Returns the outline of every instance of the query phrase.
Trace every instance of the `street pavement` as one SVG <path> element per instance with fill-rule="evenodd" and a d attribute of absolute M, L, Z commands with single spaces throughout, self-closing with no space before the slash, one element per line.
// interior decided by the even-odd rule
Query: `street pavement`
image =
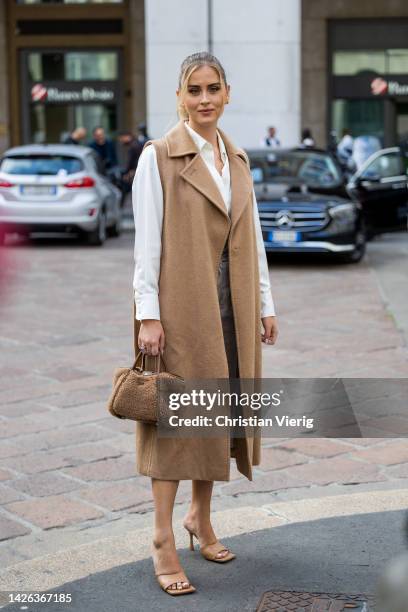
<path fill-rule="evenodd" d="M 404 337 L 406 346 L 408 343 L 408 311 L 407 307 L 408 291 L 407 280 L 408 242 L 408 236 L 407 232 L 402 232 L 397 234 L 387 234 L 372 241 L 369 246 L 369 263 L 377 279 L 381 295 L 387 310 L 394 320 L 396 327 L 400 330 Z"/>
<path fill-rule="evenodd" d="M 115 419 L 105 410 L 114 368 L 132 363 L 132 309 L 133 233 L 126 230 L 119 239 L 110 239 L 103 248 L 85 246 L 75 240 L 39 239 L 30 244 L 15 242 L 9 252 L 9 283 L 0 311 L 0 481 L 0 583 L 3 589 L 19 584 L 43 590 L 48 575 L 51 589 L 77 581 L 71 588 L 98 593 L 107 580 L 118 597 L 129 581 L 129 611 L 133 595 L 147 597 L 150 592 L 159 606 L 180 609 L 152 583 L 148 544 L 153 507 L 149 479 L 136 473 L 134 423 Z M 238 472 L 232 460 L 231 481 L 215 483 L 213 509 L 218 519 L 218 534 L 241 551 L 240 571 L 225 568 L 227 591 L 248 607 L 221 607 L 224 581 L 218 570 L 207 608 L 203 598 L 188 604 L 190 610 L 252 609 L 263 592 L 276 585 L 340 591 L 374 585 L 374 576 L 385 560 L 402 550 L 402 532 L 397 526 L 407 505 L 408 445 L 406 438 L 309 439 L 269 438 L 263 441 L 262 464 L 255 468 L 252 483 Z M 369 244 L 367 257 L 360 264 L 349 266 L 314 259 L 276 258 L 270 261 L 270 274 L 280 329 L 277 345 L 263 348 L 264 377 L 312 377 L 407 378 L 408 368 L 406 301 L 406 233 L 382 236 Z M 75 559 L 75 550 L 90 547 L 93 562 L 106 541 L 109 552 L 95 576 L 95 566 L 85 564 L 88 574 L 77 576 L 78 564 L 65 562 L 63 571 L 52 570 L 61 553 Z M 135 542 L 131 552 L 136 563 L 121 572 L 126 556 L 114 555 L 115 543 L 132 533 L 144 534 L 143 547 Z M 353 519 L 341 519 L 343 502 L 352 494 L 361 496 L 357 505 L 365 515 L 358 519 L 358 532 L 348 533 Z M 358 547 L 366 542 L 366 571 L 353 577 L 347 562 L 347 547 Z M 181 482 L 177 496 L 175 516 L 180 520 L 189 500 L 189 483 Z M 209 568 L 196 562 L 194 573 L 205 595 Z M 337 565 L 329 554 L 329 539 L 342 559 Z M 328 516 L 313 506 L 338 508 Z M 242 520 L 234 532 L 227 531 L 236 516 Z M 269 558 L 270 572 L 262 576 L 262 564 Z M 278 504 L 289 504 L 285 512 L 273 514 Z M 275 519 L 265 526 L 258 513 Z M 327 523 L 333 541 L 323 535 Z M 135 589 L 135 576 L 146 589 Z M 317 558 L 327 571 L 318 571 Z M 251 572 L 242 579 L 250 562 Z M 395 422 L 395 436 L 401 431 Z M 311 548 L 304 549 L 304 537 Z"/>
<path fill-rule="evenodd" d="M 258 529 L 242 531 L 237 535 L 223 538 L 223 542 L 238 554 L 236 559 L 220 567 L 203 559 L 197 550 L 194 554 L 181 543 L 180 560 L 189 578 L 196 588 L 196 593 L 180 598 L 171 597 L 162 592 L 154 580 L 151 563 L 146 546 L 143 559 L 135 551 L 140 549 L 140 543 L 132 537 L 125 542 L 116 538 L 100 542 L 88 549 L 83 546 L 59 557 L 44 558 L 42 569 L 37 565 L 27 579 L 32 581 L 33 574 L 47 593 L 71 595 L 73 604 L 31 604 L 28 608 L 29 612 L 73 610 L 92 612 L 158 612 L 162 610 L 197 612 L 254 612 L 263 593 L 271 590 L 344 593 L 345 583 L 349 594 L 375 595 L 377 578 L 389 558 L 403 552 L 402 531 L 405 512 L 401 511 L 388 511 L 324 518 L 319 520 L 276 525 L 263 523 Z M 75 571 L 72 580 L 63 580 L 63 567 L 68 564 L 72 566 L 82 565 L 82 574 Z M 58 587 L 46 582 L 50 565 L 55 572 L 61 572 Z M 21 603 L 3 607 L 4 612 L 21 610 Z M 14 582 L 26 584 L 26 575 L 19 574 Z M 251 516 L 249 512 L 239 517 L 244 521 Z M 258 523 L 262 523 L 262 517 L 257 516 Z"/>

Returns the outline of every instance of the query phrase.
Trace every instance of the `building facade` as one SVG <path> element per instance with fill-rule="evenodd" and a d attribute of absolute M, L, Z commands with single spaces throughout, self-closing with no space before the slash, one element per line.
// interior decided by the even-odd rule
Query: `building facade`
<path fill-rule="evenodd" d="M 231 88 L 230 102 L 221 121 L 222 126 L 240 146 L 256 147 L 270 125 L 276 126 L 281 143 L 288 146 L 298 144 L 300 123 L 300 0 L 257 0 L 250 2 L 242 0 L 149 0 L 145 4 L 146 24 L 147 109 L 150 129 L 153 134 L 161 134 L 177 120 L 175 92 L 177 88 L 180 64 L 187 55 L 202 50 L 209 50 L 219 58 L 225 69 Z"/>
<path fill-rule="evenodd" d="M 241 0 L 63 0 L 6 0 L 0 3 L 0 70 L 9 86 L 0 90 L 0 147 L 31 142 L 58 142 L 76 126 L 83 125 L 89 130 L 101 124 L 112 137 L 125 127 L 134 129 L 139 121 L 146 120 L 151 136 L 158 137 L 176 122 L 176 91 L 180 65 L 185 56 L 197 51 L 209 50 L 219 57 L 225 68 L 231 87 L 231 101 L 222 119 L 222 126 L 240 146 L 257 146 L 268 125 L 276 125 L 282 144 L 292 145 L 298 141 L 300 114 L 300 0 L 255 0 L 255 4 Z"/>
<path fill-rule="evenodd" d="M 138 122 L 146 120 L 151 136 L 158 137 L 177 122 L 176 95 L 180 65 L 187 55 L 202 50 L 212 51 L 224 65 L 231 88 L 231 100 L 220 123 L 237 144 L 246 147 L 257 147 L 268 126 L 275 125 L 283 147 L 299 144 L 301 128 L 310 127 L 318 146 L 326 146 L 334 129 L 339 137 L 346 127 L 355 135 L 375 135 L 385 147 L 399 142 L 408 136 L 408 3 L 404 0 L 270 0 L 147 0 L 3 0 L 0 4 L 0 75 L 5 86 L 0 88 L 0 151 L 11 145 L 32 142 L 58 142 L 77 125 L 84 125 L 89 131 L 101 124 L 113 138 L 122 129 L 135 129 Z"/>
<path fill-rule="evenodd" d="M 29 0 L 6 0 L 0 3 L 0 70 L 8 87 L 0 88 L 0 145 L 2 150 L 11 145 L 30 143 L 59 142 L 77 126 L 86 126 L 90 138 L 92 128 L 101 125 L 112 137 L 121 130 L 146 118 L 144 0 L 118 1 L 87 0 L 82 2 Z"/>
<path fill-rule="evenodd" d="M 333 129 L 340 136 L 343 129 L 349 129 L 354 136 L 367 135 L 377 136 L 383 146 L 405 143 L 408 139 L 408 3 L 404 0 L 302 0 L 302 99 L 301 106 L 302 124 L 311 128 L 318 143 L 324 146 L 328 144 L 329 134 Z"/>

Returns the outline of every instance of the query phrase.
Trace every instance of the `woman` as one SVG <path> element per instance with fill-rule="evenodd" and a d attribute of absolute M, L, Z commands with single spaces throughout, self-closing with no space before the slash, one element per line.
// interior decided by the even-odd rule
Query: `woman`
<path fill-rule="evenodd" d="M 136 233 L 135 240 L 135 342 L 148 356 L 162 353 L 167 370 L 185 378 L 261 378 L 261 341 L 274 345 L 277 335 L 277 326 L 252 179 L 246 154 L 235 147 L 217 125 L 230 96 L 224 69 L 214 56 L 202 51 L 187 57 L 182 64 L 177 95 L 180 122 L 162 138 L 146 143 L 138 165 L 133 186 L 133 201 Z M 156 576 L 162 588 L 171 595 L 190 593 L 196 590 L 188 581 L 177 556 L 172 525 L 172 513 L 179 480 L 192 480 L 192 502 L 183 523 L 189 534 L 191 549 L 194 535 L 199 541 L 201 553 L 205 558 L 219 563 L 232 560 L 235 556 L 217 540 L 210 521 L 210 504 L 214 480 L 229 481 L 230 456 L 235 457 L 238 470 L 252 480 L 252 466 L 260 463 L 260 437 L 237 438 L 229 437 L 182 439 L 160 437 L 154 425 L 136 423 L 137 472 L 151 477 L 155 509 L 155 527 L 152 552 Z"/>

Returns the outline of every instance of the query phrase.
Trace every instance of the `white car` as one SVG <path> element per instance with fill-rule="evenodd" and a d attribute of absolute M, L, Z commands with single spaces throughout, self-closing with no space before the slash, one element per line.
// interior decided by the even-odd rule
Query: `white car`
<path fill-rule="evenodd" d="M 0 161 L 0 222 L 2 238 L 8 231 L 28 234 L 32 232 L 50 232 L 79 233 L 86 235 L 88 242 L 95 245 L 102 245 L 108 235 L 118 236 L 121 228 L 121 193 L 103 173 L 103 165 L 98 155 L 91 148 L 73 145 L 48 144 L 50 145 L 28 145 L 12 148 L 6 151 Z"/>

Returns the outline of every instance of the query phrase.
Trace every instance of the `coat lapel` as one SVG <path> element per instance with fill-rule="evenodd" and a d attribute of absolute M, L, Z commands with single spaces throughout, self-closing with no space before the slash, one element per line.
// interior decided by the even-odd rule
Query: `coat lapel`
<path fill-rule="evenodd" d="M 225 145 L 229 159 L 231 182 L 231 213 L 232 229 L 235 227 L 244 210 L 248 205 L 252 205 L 252 177 L 251 177 L 244 152 L 236 147 L 232 143 L 222 130 L 218 128 Z"/>
<path fill-rule="evenodd" d="M 194 142 L 184 125 L 184 121 L 180 120 L 178 124 L 165 135 L 169 157 L 176 157 L 193 155 L 192 159 L 188 161 L 180 173 L 181 177 L 188 182 L 211 202 L 229 220 L 228 214 L 221 194 Z M 249 201 L 252 189 L 252 182 L 248 173 L 244 154 L 232 144 L 222 130 L 218 128 L 226 148 L 230 166 L 231 186 L 231 219 L 232 227 L 236 224 Z"/>
<path fill-rule="evenodd" d="M 200 154 L 198 152 L 193 158 L 183 169 L 180 173 L 181 176 L 208 199 L 211 203 L 215 205 L 225 217 L 229 218 L 223 198 L 216 184 Z"/>

